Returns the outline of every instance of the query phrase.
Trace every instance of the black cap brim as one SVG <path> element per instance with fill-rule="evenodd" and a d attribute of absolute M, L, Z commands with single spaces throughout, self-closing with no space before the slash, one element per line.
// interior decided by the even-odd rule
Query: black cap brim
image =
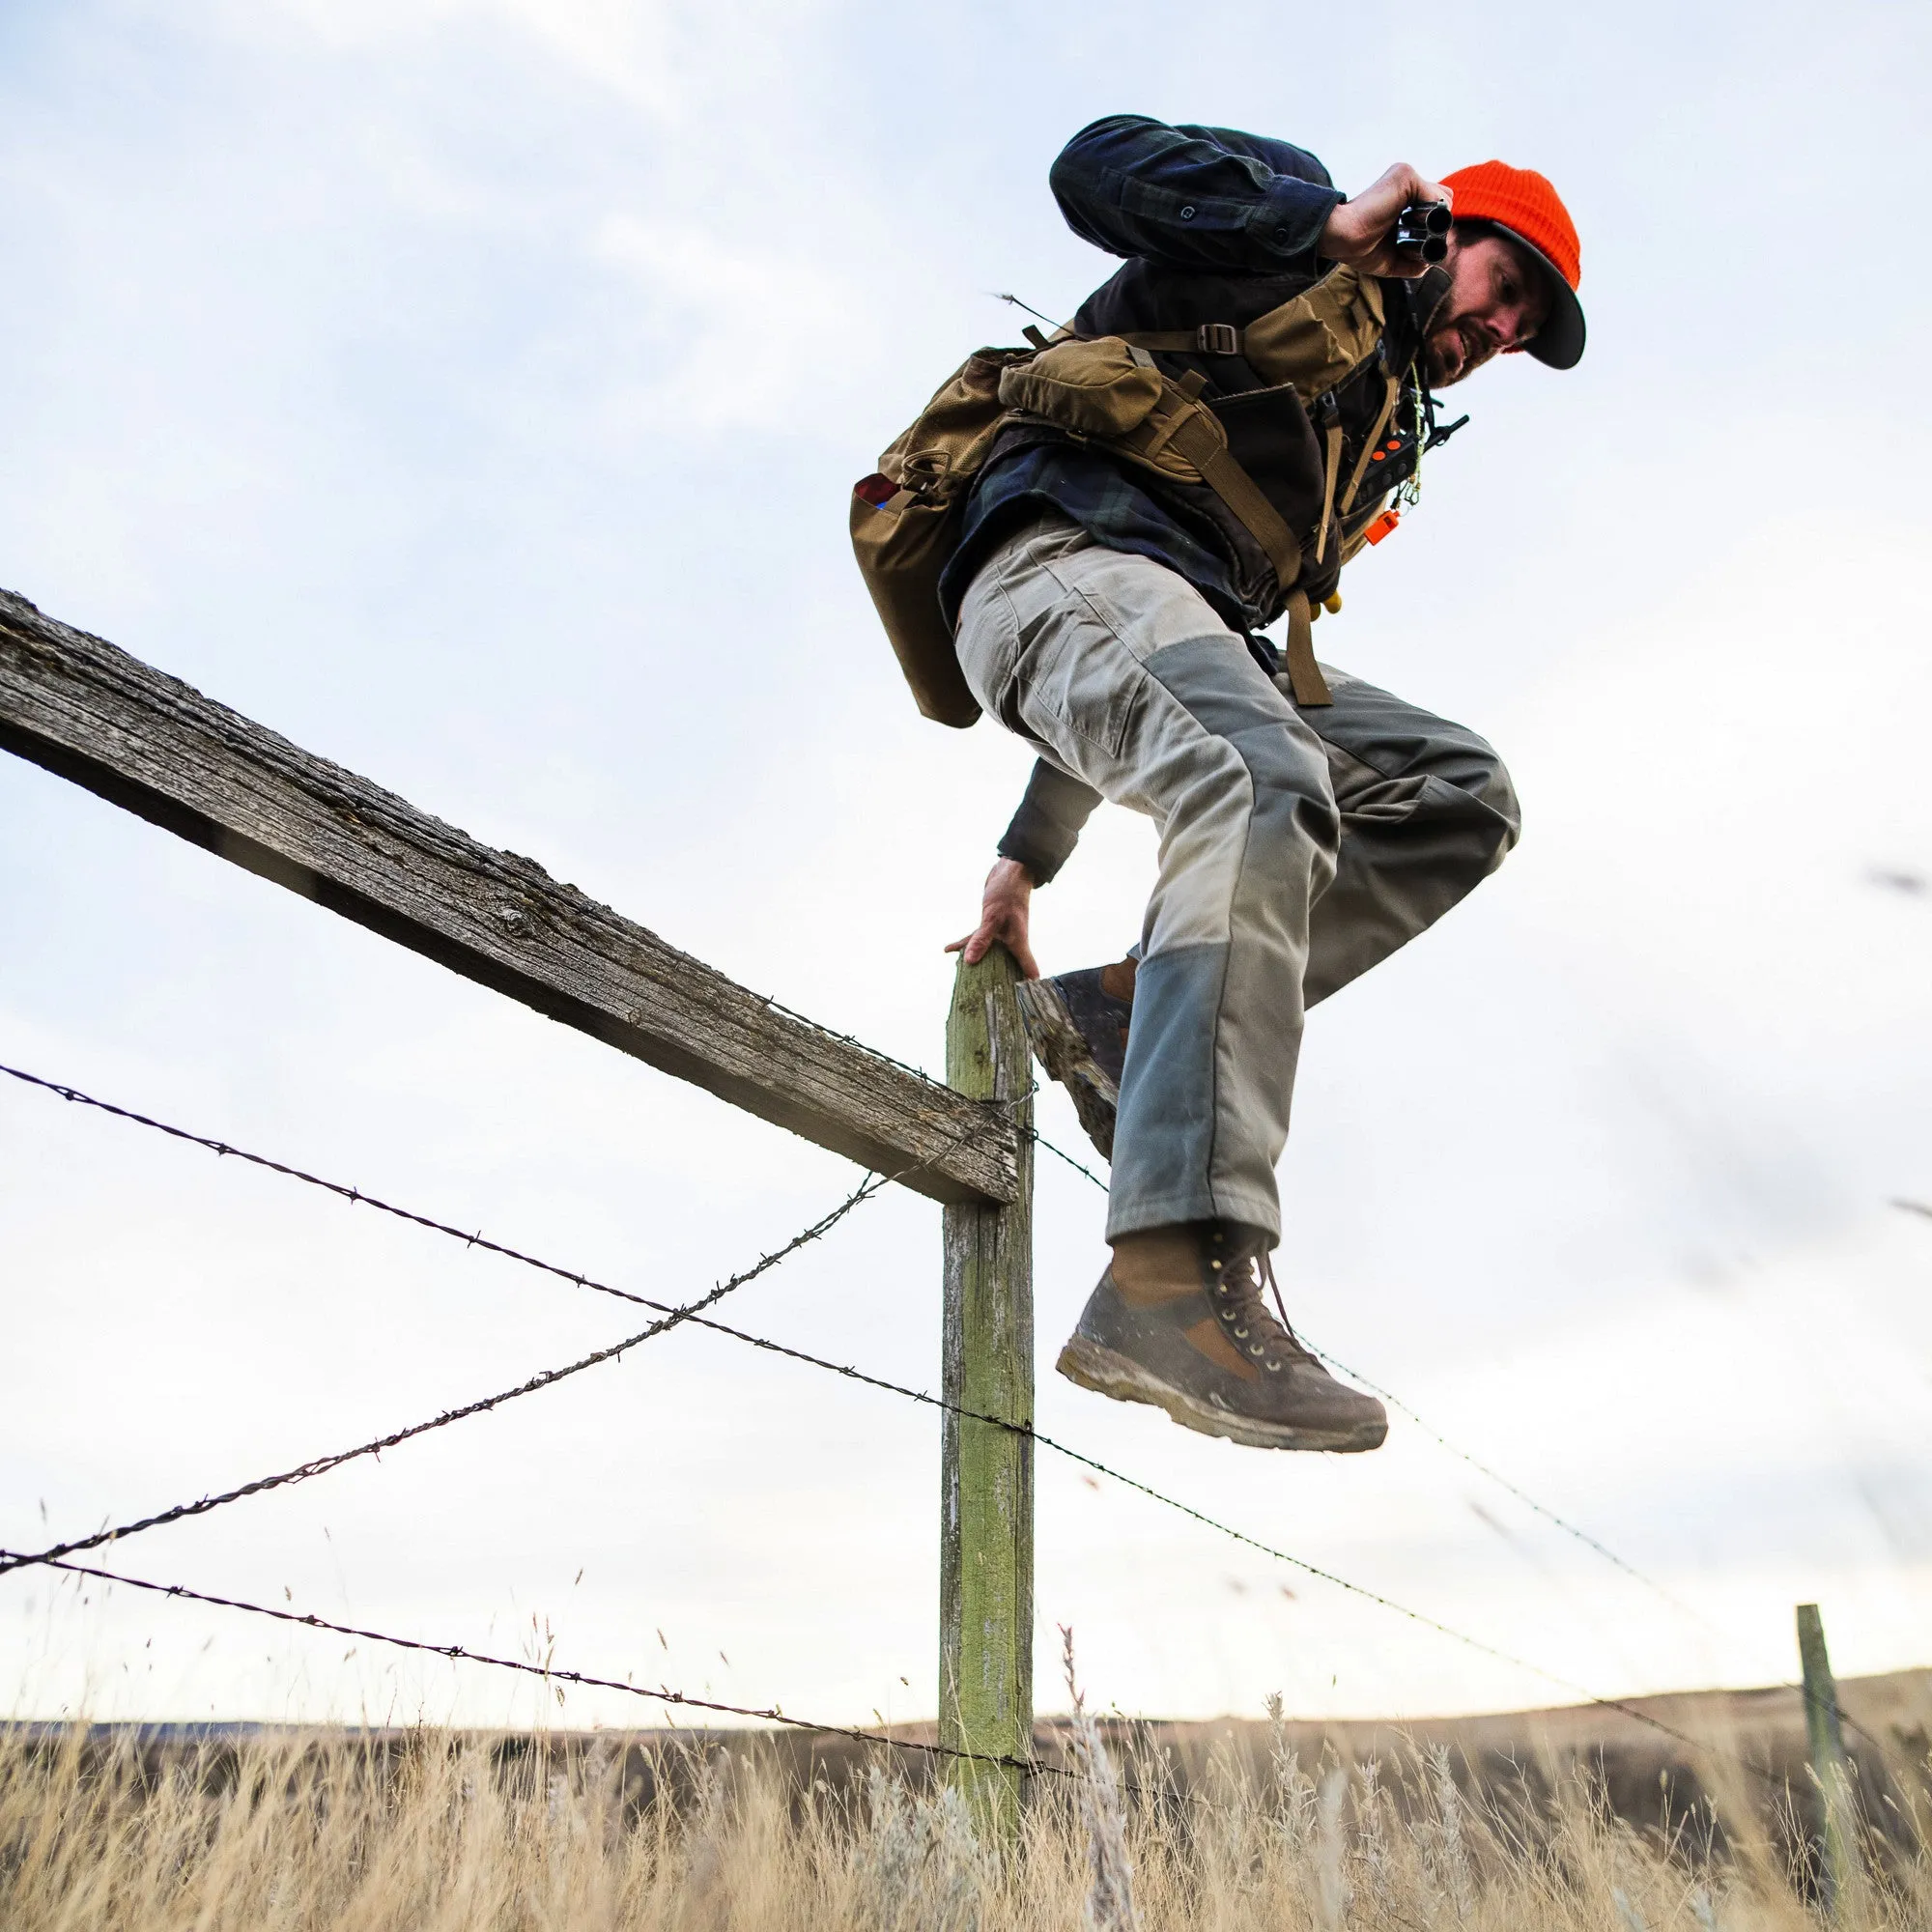
<path fill-rule="evenodd" d="M 1577 297 L 1552 260 L 1533 242 L 1506 224 L 1493 221 L 1491 225 L 1506 235 L 1543 268 L 1550 300 L 1550 311 L 1547 322 L 1522 352 L 1555 370 L 1569 370 L 1580 362 L 1587 339 L 1584 315 Z"/>

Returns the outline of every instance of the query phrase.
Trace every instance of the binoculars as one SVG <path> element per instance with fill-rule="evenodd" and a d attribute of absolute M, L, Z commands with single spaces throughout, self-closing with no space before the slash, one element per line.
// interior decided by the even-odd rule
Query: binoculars
<path fill-rule="evenodd" d="M 1412 203 L 1403 210 L 1396 222 L 1393 237 L 1397 249 L 1416 251 L 1426 264 L 1438 264 L 1446 258 L 1452 218 L 1450 205 L 1445 201 Z"/>

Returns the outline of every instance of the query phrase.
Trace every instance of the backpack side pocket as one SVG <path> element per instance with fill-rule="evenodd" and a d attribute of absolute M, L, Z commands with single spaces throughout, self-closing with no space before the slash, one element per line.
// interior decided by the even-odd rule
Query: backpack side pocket
<path fill-rule="evenodd" d="M 1137 428 L 1152 411 L 1162 395 L 1162 377 L 1145 352 L 1138 352 L 1118 336 L 1065 340 L 1001 373 L 999 399 L 1006 408 L 1037 416 L 1063 429 L 1084 437 L 1105 439 L 1122 436 Z"/>

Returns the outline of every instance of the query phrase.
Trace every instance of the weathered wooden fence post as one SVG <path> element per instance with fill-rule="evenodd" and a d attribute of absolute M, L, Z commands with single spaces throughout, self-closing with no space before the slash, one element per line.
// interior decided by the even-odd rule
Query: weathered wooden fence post
<path fill-rule="evenodd" d="M 1033 1408 L 1031 1056 L 1014 991 L 1018 971 L 1007 951 L 997 947 L 978 967 L 959 966 L 946 1031 L 949 1085 L 973 1098 L 999 1102 L 1020 1131 L 1018 1191 L 1008 1205 L 949 1205 L 944 1211 L 944 1398 L 962 1408 L 1031 1427 Z M 1025 1436 L 948 1411 L 943 1420 L 941 1561 L 940 1743 L 997 1757 L 1031 1759 L 1034 1520 L 1034 1444 Z M 952 1775 L 970 1799 L 977 1825 L 993 1840 L 1010 1842 L 1019 1824 L 1026 1774 L 1013 1767 L 955 1759 Z"/>
<path fill-rule="evenodd" d="M 1834 1681 L 1831 1669 L 1820 1610 L 1817 1605 L 1799 1605 L 1796 1609 L 1807 1738 L 1813 1770 L 1818 1781 L 1823 1829 L 1823 1901 L 1827 1915 L 1834 1918 L 1849 1898 L 1858 1877 L 1857 1829 Z"/>

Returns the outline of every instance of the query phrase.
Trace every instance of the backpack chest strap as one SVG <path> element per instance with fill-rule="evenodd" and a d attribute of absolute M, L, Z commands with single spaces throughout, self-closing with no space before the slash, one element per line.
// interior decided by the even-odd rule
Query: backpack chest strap
<path fill-rule="evenodd" d="M 1151 352 L 1238 356 L 1244 353 L 1245 330 L 1226 323 L 1207 323 L 1194 327 L 1170 330 L 1120 332 L 1120 338 L 1134 347 Z"/>

